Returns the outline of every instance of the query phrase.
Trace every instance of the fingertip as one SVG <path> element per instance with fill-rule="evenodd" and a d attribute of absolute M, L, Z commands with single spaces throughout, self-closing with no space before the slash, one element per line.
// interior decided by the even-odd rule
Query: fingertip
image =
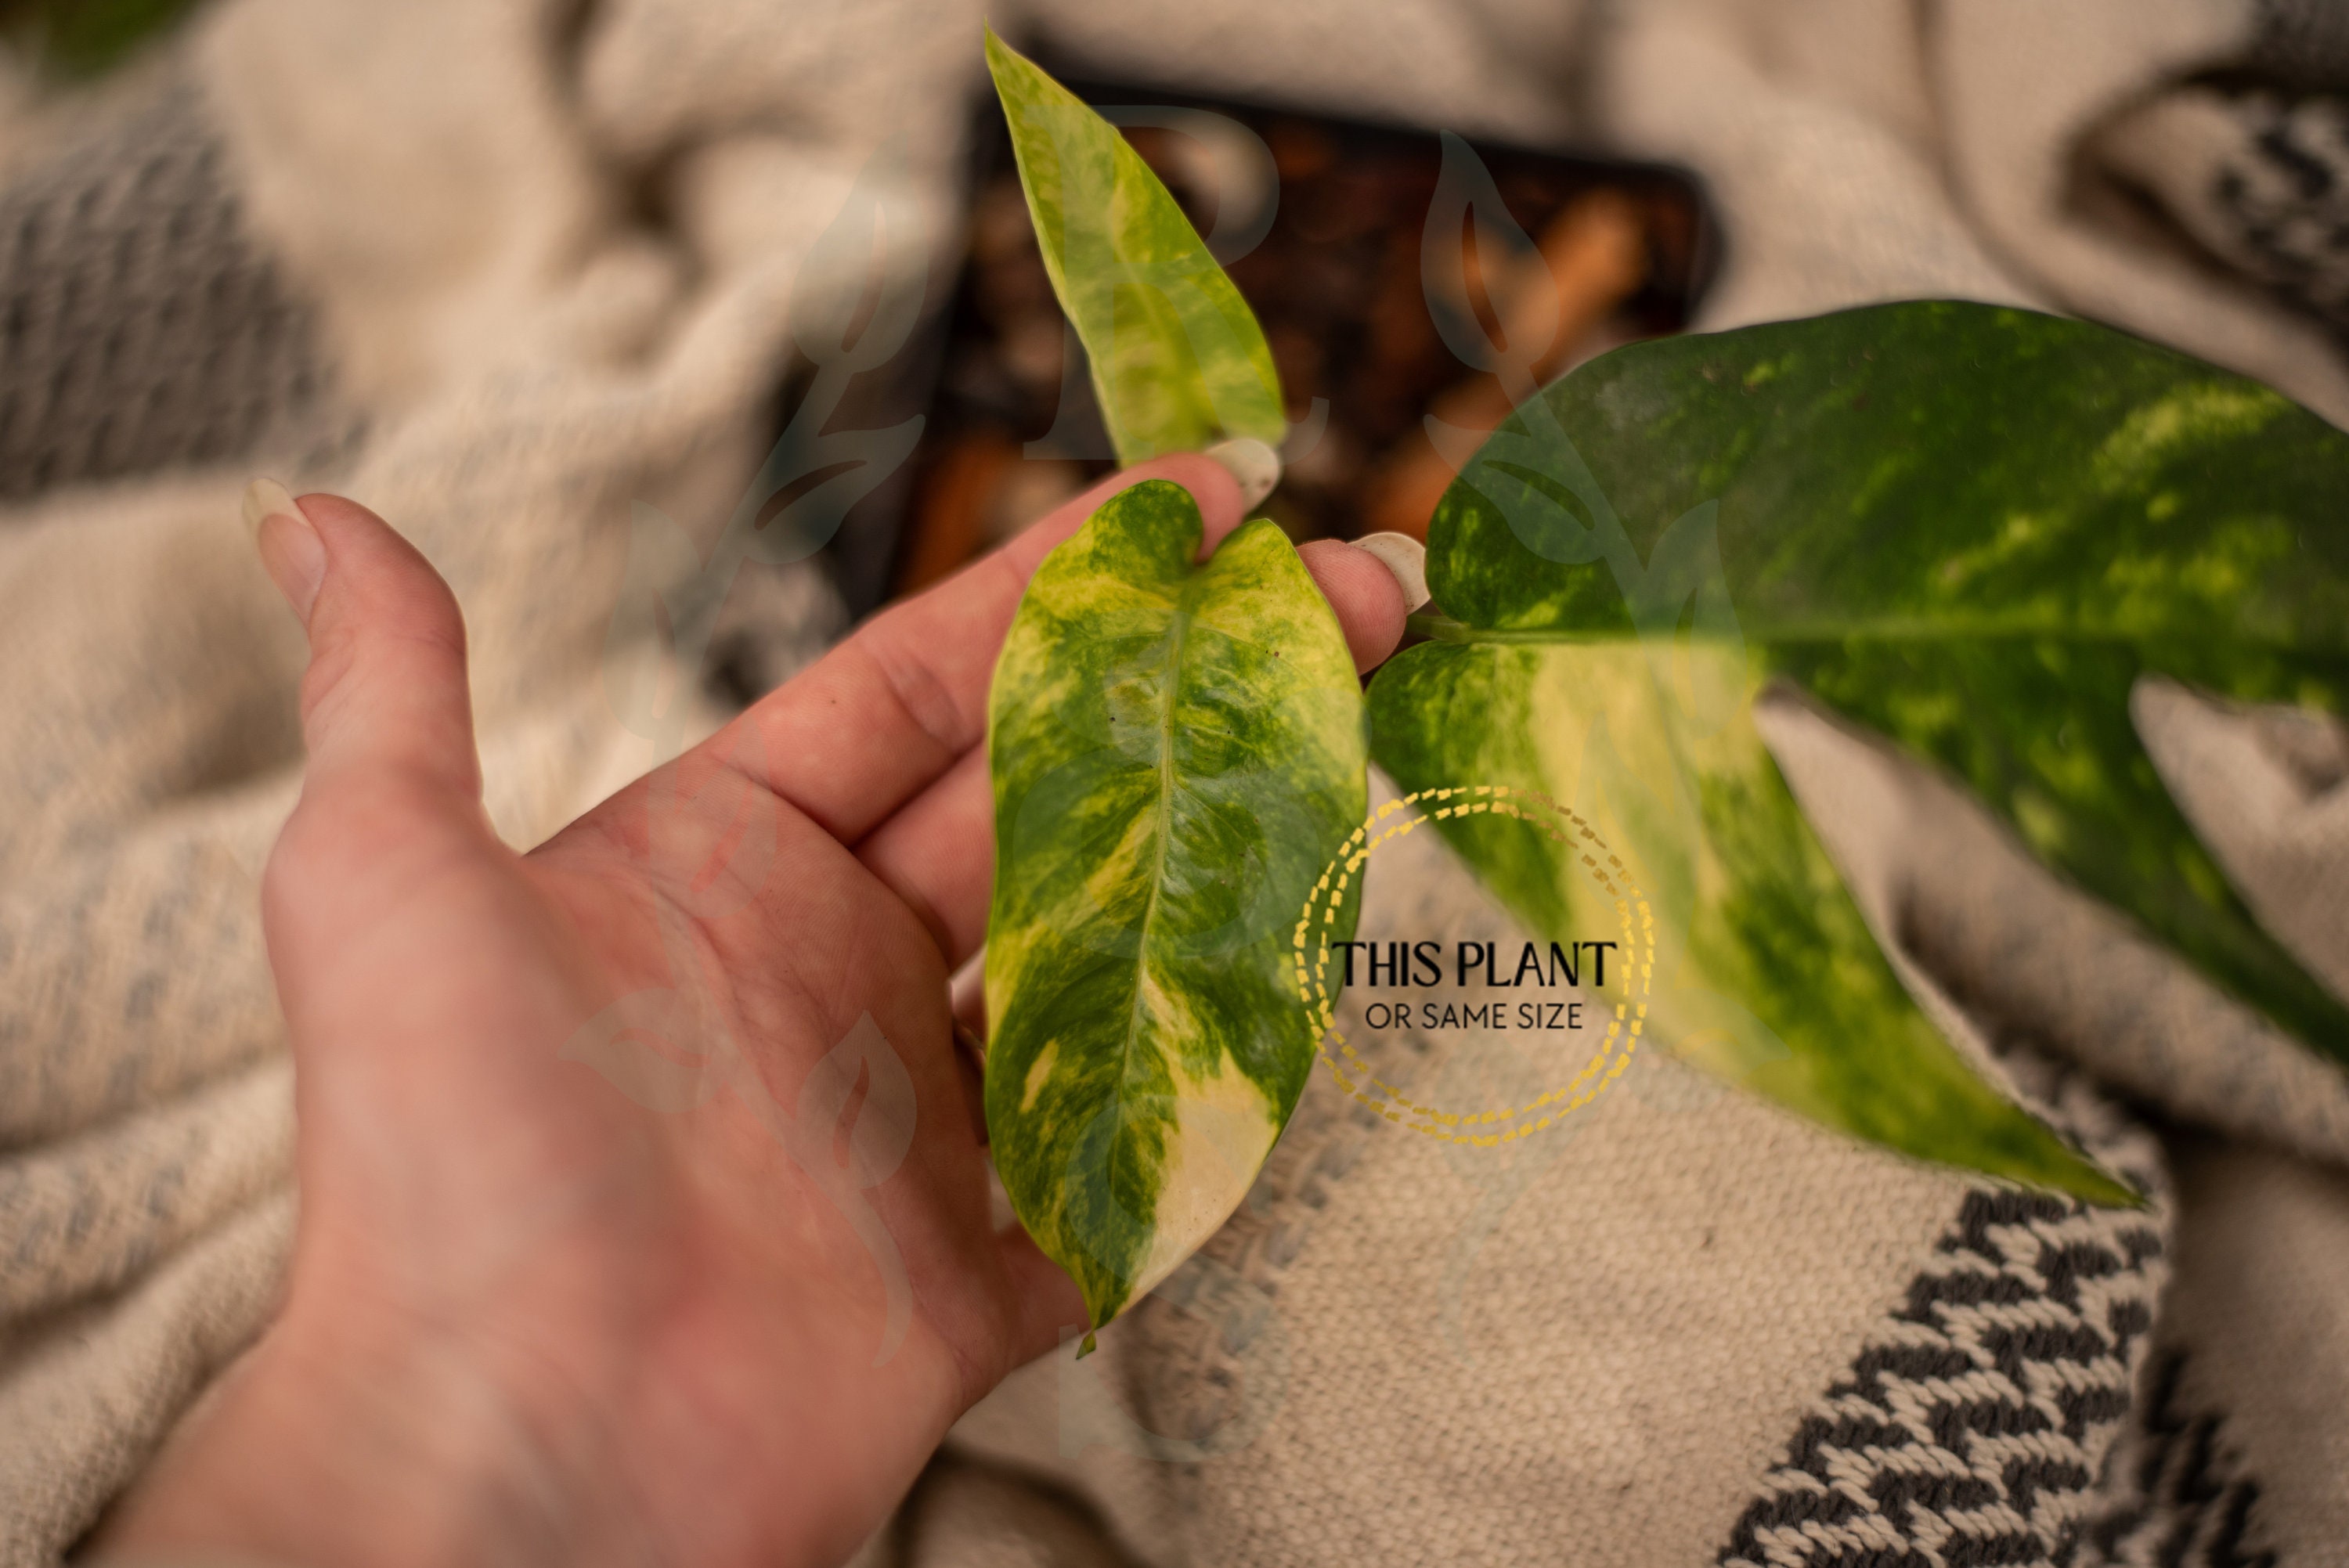
<path fill-rule="evenodd" d="M 368 541 L 422 558 L 406 540 L 379 515 L 359 502 L 332 492 L 312 491 L 293 499 L 305 517 L 327 538 L 330 544 L 360 533 Z"/>
<path fill-rule="evenodd" d="M 291 598 L 297 597 L 271 554 L 308 535 L 316 571 L 297 607 L 308 630 L 312 654 L 302 680 L 301 714 L 309 758 L 305 796 L 347 779 L 380 779 L 399 773 L 429 780 L 455 798 L 477 800 L 480 785 L 466 673 L 466 639 L 461 611 L 451 591 L 425 556 L 374 511 L 344 497 L 318 491 L 295 498 L 278 487 L 261 494 L 263 557 Z"/>
<path fill-rule="evenodd" d="M 1402 532 L 1383 531 L 1361 536 L 1352 542 L 1382 562 L 1392 574 L 1403 596 L 1406 614 L 1417 612 L 1432 601 L 1427 577 L 1427 547 L 1420 539 Z"/>
<path fill-rule="evenodd" d="M 1240 490 L 1243 511 L 1252 511 L 1263 501 L 1278 485 L 1284 470 L 1279 454 L 1267 442 L 1254 438 L 1241 437 L 1228 439 L 1208 448 L 1206 453 L 1232 474 Z"/>
<path fill-rule="evenodd" d="M 326 549 L 303 509 L 283 484 L 264 475 L 250 481 L 242 502 L 243 521 L 264 570 L 306 631 L 326 566 Z"/>
<path fill-rule="evenodd" d="M 378 614 L 392 609 L 450 640 L 461 651 L 464 643 L 462 617 L 453 593 L 422 552 L 378 514 L 359 502 L 331 492 L 317 491 L 295 498 L 300 511 L 324 542 L 330 575 Z"/>
<path fill-rule="evenodd" d="M 1408 615 L 1404 592 L 1388 565 L 1370 551 L 1336 540 L 1319 540 L 1299 547 L 1299 555 L 1335 612 L 1359 671 L 1366 673 L 1384 662 L 1401 642 Z"/>

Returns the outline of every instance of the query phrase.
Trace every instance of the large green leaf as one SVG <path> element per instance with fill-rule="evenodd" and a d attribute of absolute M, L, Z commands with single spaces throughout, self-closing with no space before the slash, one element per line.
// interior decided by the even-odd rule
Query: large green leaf
<path fill-rule="evenodd" d="M 1914 1153 L 2089 1191 L 2081 1171 L 2050 1172 L 2054 1146 L 2000 1121 L 1904 1001 L 1748 726 L 1746 701 L 1761 679 L 1783 674 L 1956 772 L 2053 867 L 2144 923 L 2225 988 L 2338 1060 L 2349 1057 L 2349 1013 L 2258 927 L 2167 796 L 2129 722 L 2127 696 L 2140 674 L 2164 674 L 2232 697 L 2306 701 L 2340 712 L 2349 690 L 2348 438 L 2261 386 L 2090 325 L 1980 305 L 1920 303 L 1635 346 L 1592 362 L 1520 409 L 1462 473 L 1431 526 L 1430 582 L 1447 621 L 1380 676 L 1371 695 L 1376 755 L 1406 783 L 1512 781 L 1606 802 L 1629 851 L 1651 862 L 1682 996 L 1732 996 L 1760 1025 L 1716 1064 L 1803 1112 Z M 1481 819 L 1445 826 L 1501 893 L 1529 919 L 1552 926 L 1571 918 L 1574 880 L 1521 828 Z M 1675 752 L 1625 760 L 1641 725 Z"/>
<path fill-rule="evenodd" d="M 1106 1322 L 1209 1236 L 1240 1201 L 1294 1107 L 1313 1061 L 1318 1027 L 1295 990 L 1292 935 L 1309 890 L 1364 814 L 1366 746 L 1355 666 L 1330 609 L 1278 527 L 1261 519 L 1228 535 L 1206 564 L 1195 564 L 1202 522 L 1188 492 L 1163 480 L 1121 491 L 1038 568 L 1009 630 L 990 690 L 989 753 L 995 789 L 997 865 L 985 962 L 989 1038 L 985 1097 L 994 1159 L 1015 1209 L 1037 1241 L 1078 1280 L 1096 1325 Z"/>
<path fill-rule="evenodd" d="M 1261 326 L 1164 185 L 1112 125 L 988 30 L 986 40 L 988 63 L 1009 124 L 1024 188 L 1051 283 L 1085 349 L 1105 425 L 1122 464 L 1164 453 L 1196 450 L 1225 437 L 1251 437 L 1278 447 L 1287 432 L 1278 378 Z"/>

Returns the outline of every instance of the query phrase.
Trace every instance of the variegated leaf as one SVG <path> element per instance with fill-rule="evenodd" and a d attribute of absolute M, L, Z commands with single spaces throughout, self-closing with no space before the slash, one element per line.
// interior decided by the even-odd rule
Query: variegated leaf
<path fill-rule="evenodd" d="M 1876 944 L 1864 918 L 1798 810 L 1754 728 L 1749 708 L 1756 665 L 1741 649 L 1699 642 L 1679 648 L 1662 673 L 1636 638 L 1572 643 L 1484 639 L 1464 629 L 1400 655 L 1372 685 L 1371 711 L 1377 760 L 1408 790 L 1486 783 L 1539 791 L 1575 809 L 1623 862 L 1655 915 L 1656 972 L 1645 1031 L 1651 1043 L 1822 1123 L 1909 1153 L 2117 1202 L 2130 1195 L 1988 1085 L 1921 1013 Z M 1566 940 L 1605 928 L 1609 903 L 1585 876 L 1580 851 L 1521 821 L 1488 813 L 1438 820 L 1447 838 L 1531 930 Z M 1674 687 L 1677 676 L 1721 683 L 1739 698 L 1716 725 L 1693 720 Z"/>
<path fill-rule="evenodd" d="M 1238 529 L 1201 565 L 1198 509 L 1180 486 L 1150 480 L 1118 494 L 1038 567 L 1009 633 L 990 691 L 989 754 L 995 791 L 997 866 L 985 956 L 989 1037 L 985 1100 L 994 1159 L 1016 1211 L 1039 1243 L 1080 1283 L 1095 1326 L 1107 1321 L 1194 1250 L 1237 1206 L 1291 1112 L 1312 1064 L 1318 1029 L 1295 992 L 1289 944 L 1308 892 L 1364 813 L 1366 748 L 1358 681 L 1344 638 L 1327 603 L 1278 527 L 1262 519 Z"/>
<path fill-rule="evenodd" d="M 1514 415 L 1446 495 L 1431 529 L 1430 575 L 1445 639 L 1392 663 L 1372 691 L 1378 756 L 1405 780 L 1484 765 L 1510 781 L 1493 738 L 1436 725 L 1423 710 L 1442 702 L 1516 712 L 1542 736 L 1520 748 L 1525 779 L 1568 793 L 1599 788 L 1545 727 L 1577 711 L 1602 664 L 1634 647 L 1682 646 L 1682 663 L 1650 664 L 1658 702 L 1682 729 L 1743 722 L 1662 695 L 1708 662 L 1737 703 L 1765 676 L 1783 675 L 1956 772 L 2052 866 L 2163 938 L 2221 986 L 2336 1060 L 2349 1061 L 2349 1012 L 2257 924 L 2168 798 L 2130 725 L 2128 695 L 2140 676 L 2163 675 L 2232 697 L 2349 707 L 2348 438 L 2261 386 L 2090 325 L 1987 306 L 1920 303 L 1638 346 L 1593 361 Z M 1819 1119 L 1920 1155 L 2086 1190 L 2044 1169 L 2051 1154 L 1984 1156 L 1988 1122 L 1930 1056 L 1843 894 L 1819 894 L 1820 851 L 1759 751 L 1732 769 L 1679 764 L 1673 848 L 1751 874 L 1673 884 L 1690 983 L 1731 987 L 1792 1055 L 1750 1071 L 1752 1086 Z M 1477 821 L 1454 837 L 1527 918 L 1555 923 L 1574 891 L 1503 824 Z"/>
<path fill-rule="evenodd" d="M 1278 378 L 1261 326 L 1162 182 L 1112 126 L 1033 64 L 1004 45 L 990 28 L 985 44 L 1048 273 L 1089 357 L 1102 414 L 1120 461 L 1130 464 L 1163 453 L 1196 450 L 1225 437 L 1251 437 L 1278 447 L 1287 433 Z"/>

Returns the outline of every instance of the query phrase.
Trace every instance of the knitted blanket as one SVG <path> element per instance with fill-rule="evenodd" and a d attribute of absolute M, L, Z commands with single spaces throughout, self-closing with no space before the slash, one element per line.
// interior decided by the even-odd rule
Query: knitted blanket
<path fill-rule="evenodd" d="M 82 96 L 0 92 L 0 1568 L 66 1555 L 267 1319 L 292 1219 L 290 1074 L 259 934 L 256 875 L 297 786 L 299 635 L 251 555 L 235 502 L 252 471 L 363 498 L 429 554 L 464 604 L 492 815 L 526 845 L 659 758 L 615 716 L 605 670 L 660 650 L 613 647 L 634 506 L 648 503 L 711 538 L 752 475 L 792 377 L 791 317 L 825 285 L 800 264 L 858 179 L 883 178 L 928 228 L 943 281 L 980 56 L 970 0 L 219 1 L 151 59 Z M 1076 1363 L 1064 1352 L 1027 1367 L 961 1423 L 863 1561 L 877 1563 L 2312 1563 L 2349 1562 L 2349 1078 L 2224 998 L 2112 912 L 2056 882 L 1942 779 L 1789 696 L 1762 713 L 1771 748 L 1910 984 L 1983 1068 L 2154 1196 L 2142 1212 L 2100 1212 L 1924 1167 L 1831 1136 L 1652 1054 L 1588 1113 L 1499 1151 L 1444 1146 L 1382 1120 L 1318 1075 L 1250 1199 L 1209 1246 Z M 1686 163 L 1707 179 L 1729 238 L 1706 328 L 1911 295 L 1961 295 L 2089 315 L 2267 380 L 2336 422 L 2349 421 L 2349 20 L 2320 0 L 1971 0 L 1927 8 L 1855 1 L 1030 0 L 991 19 L 1100 75 Z M 2349 995 L 2349 738 L 2330 722 L 2147 686 L 2134 715 L 2165 780 L 2260 917 L 2325 983 Z M 843 619 L 823 576 L 807 565 L 744 573 L 701 670 L 709 724 L 820 650 Z M 1506 923 L 1429 834 L 1381 856 L 1363 918 L 1380 929 Z M 1375 1071 L 1432 1099 L 1475 1071 L 1433 1037 L 1386 1030 Z"/>

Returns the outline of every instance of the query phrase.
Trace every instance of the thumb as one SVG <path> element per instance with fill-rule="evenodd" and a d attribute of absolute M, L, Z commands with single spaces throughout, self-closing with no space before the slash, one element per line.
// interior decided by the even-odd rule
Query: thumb
<path fill-rule="evenodd" d="M 264 565 L 307 630 L 311 658 L 302 685 L 302 723 L 308 757 L 305 797 L 325 796 L 362 781 L 442 797 L 476 809 L 481 787 L 467 679 L 464 625 L 453 593 L 423 556 L 376 514 L 348 500 L 321 493 L 297 500 L 274 480 L 259 479 L 248 488 L 243 508 Z"/>

